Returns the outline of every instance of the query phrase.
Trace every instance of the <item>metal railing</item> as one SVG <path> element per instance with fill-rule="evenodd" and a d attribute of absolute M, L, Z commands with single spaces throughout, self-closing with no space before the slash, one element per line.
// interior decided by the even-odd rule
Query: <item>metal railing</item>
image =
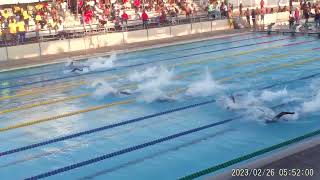
<path fill-rule="evenodd" d="M 126 23 L 122 23 L 116 24 L 112 23 L 111 25 L 107 23 L 106 25 L 98 24 L 71 26 L 65 27 L 63 31 L 54 30 L 50 29 L 43 31 L 38 32 L 34 31 L 30 31 L 26 33 L 26 37 L 23 43 L 19 41 L 19 33 L 13 35 L 7 32 L 7 29 L 3 29 L 3 33 L 0 37 L 0 47 L 16 46 L 17 45 L 35 43 L 58 40 L 63 39 L 67 39 L 82 38 L 82 37 L 114 32 L 133 31 L 145 29 L 141 20 L 131 20 Z M 147 27 L 148 29 L 153 28 L 165 27 L 198 22 L 211 21 L 223 19 L 227 17 L 219 17 L 213 18 L 209 17 L 205 14 L 187 17 L 167 17 L 165 21 L 161 22 L 158 17 L 150 18 Z"/>

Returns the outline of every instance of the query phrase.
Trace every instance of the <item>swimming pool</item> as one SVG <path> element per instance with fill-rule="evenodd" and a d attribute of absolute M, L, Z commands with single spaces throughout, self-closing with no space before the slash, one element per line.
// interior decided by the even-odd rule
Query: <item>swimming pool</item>
<path fill-rule="evenodd" d="M 59 179 L 176 179 L 213 165 L 222 163 L 257 150 L 312 131 L 320 128 L 318 120 L 320 105 L 320 98 L 318 78 L 320 59 L 319 53 L 320 41 L 314 37 L 298 36 L 269 35 L 254 33 L 245 33 L 227 37 L 190 43 L 90 59 L 81 61 L 86 67 L 83 72 L 70 72 L 65 63 L 5 72 L 0 73 L 0 106 L 0 142 L 1 148 L 0 174 L 3 179 L 44 178 Z M 281 111 L 295 111 L 296 115 L 288 117 L 286 121 L 267 125 L 264 120 Z M 236 102 L 231 102 L 229 95 L 234 95 Z"/>

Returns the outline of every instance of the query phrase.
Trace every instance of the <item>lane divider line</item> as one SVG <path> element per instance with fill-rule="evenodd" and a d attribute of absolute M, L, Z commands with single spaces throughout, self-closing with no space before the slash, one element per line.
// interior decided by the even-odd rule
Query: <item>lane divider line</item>
<path fill-rule="evenodd" d="M 209 100 L 203 102 L 189 105 L 176 108 L 165 111 L 160 112 L 144 116 L 124 121 L 117 123 L 96 128 L 76 133 L 61 137 L 56 138 L 38 143 L 14 149 L 2 152 L 0 152 L 0 157 L 12 154 L 30 149 L 31 149 L 49 144 L 50 144 L 78 137 L 84 135 L 86 135 L 114 128 L 137 122 L 152 118 L 157 117 L 176 112 L 185 110 L 190 109 L 201 106 L 214 103 L 216 101 L 214 100 Z"/>
<path fill-rule="evenodd" d="M 81 98 L 87 97 L 91 94 L 83 94 L 81 95 L 68 97 L 66 98 L 55 99 L 51 100 L 38 102 L 33 104 L 29 104 L 13 108 L 6 109 L 2 110 L 0 110 L 0 115 L 17 111 L 22 110 L 28 109 L 40 106 L 54 104 L 56 103 L 70 101 Z"/>
<path fill-rule="evenodd" d="M 128 104 L 135 102 L 135 100 L 127 100 L 123 101 L 115 102 L 98 106 L 96 106 L 89 108 L 77 111 L 66 113 L 59 115 L 41 119 L 29 121 L 25 122 L 10 126 L 0 128 L 0 132 L 4 132 L 10 130 L 20 128 L 37 124 L 49 121 L 56 120 L 62 118 L 71 116 L 83 113 L 94 111 L 106 108 L 112 107 L 112 106 Z"/>
<path fill-rule="evenodd" d="M 217 165 L 200 171 L 194 173 L 181 178 L 178 179 L 180 180 L 190 180 L 209 174 L 228 167 L 239 163 L 253 158 L 275 150 L 278 149 L 285 147 L 292 144 L 300 142 L 303 140 L 316 136 L 320 134 L 320 130 L 316 130 L 316 131 L 311 132 L 286 141 L 284 141 L 278 144 L 273 145 L 251 153 L 231 160 Z"/>
<path fill-rule="evenodd" d="M 247 54 L 258 51 L 267 49 L 269 48 L 262 48 L 260 49 L 259 49 L 248 51 L 243 52 L 230 55 L 222 56 L 214 59 L 210 58 L 208 58 L 202 62 L 208 61 L 217 60 L 220 58 L 222 58 L 222 59 L 226 57 L 233 56 L 238 56 Z M 170 66 L 168 67 L 172 67 L 186 65 L 191 65 L 194 63 L 188 62 L 184 62 L 184 63 L 176 65 Z M 117 77 L 107 77 L 106 80 L 110 80 L 110 79 L 112 80 L 116 78 L 119 78 Z M 18 96 L 13 95 L 11 96 L 9 97 L 11 98 L 5 98 L 8 99 L 14 98 L 16 97 L 20 97 Z M 120 77 L 124 77 L 126 76 L 125 72 L 124 74 L 121 74 Z M 28 93 L 27 95 L 32 95 L 32 93 Z M 0 99 L 1 101 L 1 96 Z M 277 45 L 276 47 L 278 47 Z"/>
<path fill-rule="evenodd" d="M 85 84 L 84 82 L 79 82 L 81 83 L 71 84 L 55 87 L 48 87 L 41 89 L 32 91 L 32 90 L 21 93 L 16 94 L 11 96 L 12 95 L 8 96 L 4 96 L 0 97 L 0 101 L 6 100 L 14 98 L 27 96 L 48 91 L 60 90 L 64 90 L 70 88 L 78 87 Z"/>
<path fill-rule="evenodd" d="M 209 51 L 205 51 L 203 52 L 180 56 L 172 58 L 167 58 L 159 60 L 150 61 L 142 63 L 139 63 L 131 65 L 121 66 L 105 70 L 97 71 L 92 71 L 88 73 L 78 74 L 73 75 L 69 76 L 63 76 L 56 78 L 49 79 L 45 80 L 35 81 L 27 83 L 14 85 L 6 87 L 0 87 L 0 90 L 9 89 L 27 86 L 36 84 L 54 81 L 65 79 L 67 79 L 77 77 L 90 75 L 94 74 L 107 72 L 114 71 L 125 68 L 130 68 L 159 62 L 170 61 L 184 58 L 189 57 L 216 52 L 223 51 L 240 48 L 245 47 L 270 43 L 285 40 L 290 39 L 290 37 L 286 38 L 284 38 L 273 40 L 256 43 L 249 44 L 221 49 Z"/>
<path fill-rule="evenodd" d="M 149 115 L 129 120 L 121 122 L 114 124 L 104 126 L 80 132 L 65 136 L 52 139 L 41 142 L 9 150 L 2 152 L 0 152 L 0 157 L 20 152 L 39 147 L 70 139 L 85 135 L 86 135 L 102 131 L 129 124 L 156 117 L 187 109 L 189 109 L 207 104 L 210 104 L 215 102 L 215 100 L 210 100 L 212 101 L 208 101 L 200 103 L 182 107 Z M 298 80 L 304 80 L 313 78 L 320 75 L 320 73 L 317 73 L 310 75 L 298 78 L 299 79 L 282 82 L 282 84 L 288 84 L 294 82 Z M 284 104 L 280 104 L 282 105 L 274 106 L 273 108 L 281 107 Z M 262 89 L 266 89 L 269 87 L 265 87 L 263 88 L 259 88 Z M 276 83 L 275 85 L 280 85 L 280 83 Z M 270 88 L 272 87 L 274 86 L 270 86 Z"/>
<path fill-rule="evenodd" d="M 52 71 L 48 71 L 31 74 L 25 75 L 23 77 L 35 76 L 37 75 L 46 74 L 54 72 L 57 72 L 57 70 L 50 70 Z M 226 37 L 216 38 L 213 40 L 220 39 L 230 39 L 234 37 L 239 37 L 251 34 L 252 33 L 244 33 L 244 34 L 228 36 Z M 253 37 L 251 38 L 239 39 L 245 41 L 243 40 L 258 39 L 268 37 L 270 37 L 270 35 L 262 35 L 264 36 Z M 15 76 L 17 77 L 7 78 L 0 79 L 0 81 L 6 81 L 13 79 L 18 79 L 22 77 L 23 76 Z M 201 42 L 203 41 L 199 41 L 195 42 L 190 42 L 182 44 L 174 45 L 175 46 L 183 45 L 188 44 L 192 44 Z M 127 58 L 118 59 L 121 61 L 124 60 L 128 60 Z M 210 44 L 213 45 L 221 45 L 220 43 L 216 43 L 214 44 Z M 153 54 L 151 55 L 165 54 L 168 52 L 164 53 Z M 180 51 L 184 49 L 179 49 L 181 50 L 173 50 L 176 51 Z M 235 40 L 234 42 L 239 42 L 239 40 Z M 202 40 L 205 41 L 211 41 L 209 40 Z M 231 43 L 232 43 L 232 41 L 227 41 Z M 63 64 L 64 62 L 60 63 L 58 64 Z M 170 46 L 166 46 L 164 47 L 168 47 Z M 225 43 L 227 42 L 222 42 Z M 125 53 L 120 53 L 123 54 Z M 272 36 L 274 36 L 273 34 Z M 0 83 L 1 85 L 1 82 Z"/>

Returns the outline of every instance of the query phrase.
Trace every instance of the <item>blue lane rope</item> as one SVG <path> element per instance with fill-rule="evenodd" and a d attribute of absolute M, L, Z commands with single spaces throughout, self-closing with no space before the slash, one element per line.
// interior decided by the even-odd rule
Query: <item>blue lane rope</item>
<path fill-rule="evenodd" d="M 184 110 L 189 109 L 208 104 L 214 103 L 215 102 L 214 98 L 213 100 L 206 101 L 199 103 L 181 107 L 153 114 L 125 121 L 117 123 L 96 128 L 89 130 L 65 136 L 56 138 L 38 143 L 10 150 L 2 152 L 0 152 L 0 157 L 12 154 L 30 149 L 36 148 L 37 147 L 42 146 L 61 141 L 78 137 L 84 135 L 86 135 L 113 128 L 133 123 L 147 119 L 160 116 L 171 113 Z"/>
<path fill-rule="evenodd" d="M 207 47 L 219 45 L 232 43 L 235 42 L 248 40 L 260 38 L 265 37 L 265 35 L 264 36 L 260 36 L 249 38 L 247 38 L 231 41 L 219 43 L 216 43 L 204 45 L 198 46 L 193 48 L 194 49 L 203 47 Z M 58 71 L 56 70 L 51 70 L 49 71 L 40 72 L 38 73 L 30 74 L 22 76 L 18 76 L 7 78 L 0 79 L 0 81 L 6 81 L 10 80 L 23 78 L 33 76 L 39 75 L 53 73 Z M 181 49 L 163 52 L 161 53 L 155 53 L 151 54 L 152 56 L 165 54 L 182 51 L 187 50 L 191 50 L 192 48 L 184 48 L 186 49 Z M 129 60 L 141 58 L 142 57 L 140 56 L 137 58 L 120 58 L 116 60 L 118 61 Z M 181 45 L 198 43 L 201 42 L 213 40 L 211 39 L 209 40 L 198 41 L 196 42 L 192 42 L 181 44 Z M 150 57 L 150 55 L 144 55 L 143 57 Z M 232 36 L 227 38 L 225 39 L 229 39 L 236 36 Z M 63 64 L 64 62 L 60 63 L 57 64 Z M 249 34 L 245 34 L 242 36 L 247 35 Z M 221 38 L 215 38 L 218 39 L 223 39 Z M 174 46 L 178 46 L 176 45 L 171 45 Z M 167 47 L 171 47 L 169 46 L 164 46 Z M 61 70 L 63 70 L 62 68 Z"/>
<path fill-rule="evenodd" d="M 76 77 L 89 75 L 94 74 L 107 72 L 129 68 L 145 65 L 154 63 L 159 62 L 170 61 L 188 57 L 190 57 L 205 54 L 222 51 L 234 49 L 251 46 L 268 43 L 284 40 L 289 39 L 287 38 L 280 38 L 282 39 L 270 40 L 272 41 L 267 41 L 256 43 L 249 44 L 238 46 L 227 48 L 215 50 L 196 53 L 188 55 L 180 56 L 172 58 L 168 58 L 159 60 L 155 60 L 141 63 L 131 65 L 121 66 L 104 70 L 96 71 L 92 71 L 88 73 L 71 75 L 69 76 L 63 76 L 61 77 L 44 80 L 37 81 L 21 84 L 14 85 L 5 87 L 1 87 L 0 90 L 15 88 L 31 85 L 59 80 L 71 78 Z"/>
<path fill-rule="evenodd" d="M 61 168 L 51 171 L 35 176 L 28 178 L 25 179 L 27 180 L 34 180 L 48 177 L 61 173 L 74 169 L 91 164 L 107 159 L 124 154 L 134 151 L 135 151 L 151 146 L 167 141 L 183 136 L 203 130 L 229 122 L 239 118 L 240 117 L 235 117 L 233 118 L 232 118 L 217 122 L 206 125 L 196 128 L 185 131 L 168 136 L 151 141 L 141 144 L 124 149 L 107 154 L 88 160 L 77 163 Z"/>
<path fill-rule="evenodd" d="M 215 100 L 210 100 L 212 101 L 208 101 L 201 103 L 191 105 L 175 109 L 154 114 L 134 119 L 114 124 L 101 127 L 73 134 L 62 137 L 57 138 L 26 146 L 2 152 L 0 152 L 0 157 L 3 156 L 16 153 L 23 151 L 50 144 L 70 139 L 84 135 L 85 135 L 97 132 L 102 131 L 116 127 L 136 122 L 140 121 L 154 117 L 163 115 L 186 109 L 192 108 L 198 106 L 215 102 Z M 296 79 L 297 80 L 303 80 L 313 78 L 320 74 L 320 73 L 315 73 L 317 74 L 314 74 L 303 77 Z M 291 81 L 283 82 L 282 84 L 295 82 L 292 79 Z M 274 85 L 281 85 L 278 83 Z M 274 87 L 273 85 L 269 88 Z M 261 89 L 265 89 L 267 88 L 263 88 Z"/>

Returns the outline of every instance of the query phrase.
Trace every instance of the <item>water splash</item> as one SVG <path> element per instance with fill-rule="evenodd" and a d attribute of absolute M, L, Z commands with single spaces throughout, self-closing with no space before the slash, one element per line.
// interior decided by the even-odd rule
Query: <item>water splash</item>
<path fill-rule="evenodd" d="M 172 79 L 173 75 L 174 75 L 173 71 L 171 71 L 163 67 L 160 67 L 159 71 L 157 74 L 157 76 L 142 83 L 138 85 L 138 87 L 136 91 L 140 93 L 140 95 L 138 98 L 139 100 L 144 101 L 148 103 L 152 102 L 156 100 L 166 99 L 170 99 L 170 97 L 165 93 L 165 89 L 171 85 L 173 84 Z"/>
<path fill-rule="evenodd" d="M 102 80 L 98 80 L 94 81 L 91 85 L 92 88 L 96 88 L 93 94 L 94 97 L 98 98 L 102 98 L 106 96 L 111 94 L 113 95 L 117 94 L 118 90 L 114 88 L 109 84 L 105 82 Z"/>
<path fill-rule="evenodd" d="M 277 99 L 280 99 L 289 95 L 288 94 L 286 87 L 285 89 L 277 91 L 264 90 L 261 94 L 260 97 L 261 100 L 266 101 L 268 102 L 273 101 Z"/>
<path fill-rule="evenodd" d="M 89 59 L 89 63 L 91 61 L 95 61 L 93 62 L 92 63 L 88 65 L 90 70 L 92 71 L 93 70 L 99 70 L 113 68 L 115 66 L 115 62 L 117 58 L 117 55 L 116 54 L 112 54 L 111 56 L 107 58 L 105 57 L 100 57 L 93 59 Z"/>
<path fill-rule="evenodd" d="M 128 77 L 129 81 L 135 82 L 139 82 L 143 81 L 147 79 L 156 77 L 158 75 L 157 73 L 160 69 L 156 67 L 149 67 L 142 71 L 138 71 L 136 70 Z"/>
<path fill-rule="evenodd" d="M 204 79 L 201 80 L 190 84 L 185 94 L 189 96 L 196 97 L 205 97 L 210 96 L 224 89 L 222 85 L 218 84 L 212 77 L 207 67 Z"/>

